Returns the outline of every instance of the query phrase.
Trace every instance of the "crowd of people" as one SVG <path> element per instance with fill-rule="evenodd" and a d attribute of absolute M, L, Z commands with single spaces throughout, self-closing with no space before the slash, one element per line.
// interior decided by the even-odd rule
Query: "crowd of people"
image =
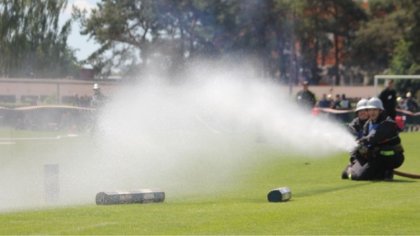
<path fill-rule="evenodd" d="M 83 107 L 91 107 L 95 108 L 102 105 L 107 99 L 105 95 L 102 92 L 98 83 L 94 83 L 96 84 L 93 84 L 93 95 L 91 96 L 86 95 L 82 96 L 74 95 L 75 96 L 70 96 L 63 98 L 63 102 L 67 104 L 70 104 L 74 106 Z"/>
<path fill-rule="evenodd" d="M 303 88 L 296 94 L 296 102 L 303 107 L 310 108 L 316 107 L 323 108 L 330 108 L 340 110 L 349 110 L 352 108 L 352 104 L 351 100 L 346 97 L 346 94 L 336 94 L 335 98 L 333 99 L 331 94 L 323 94 L 320 100 L 318 102 L 314 93 L 308 89 L 308 82 L 305 80 L 302 84 Z"/>
<path fill-rule="evenodd" d="M 309 84 L 307 81 L 303 81 L 301 90 L 297 92 L 296 97 L 296 103 L 303 107 L 311 109 L 315 107 L 320 108 L 330 108 L 338 110 L 352 110 L 352 104 L 357 102 L 357 99 L 353 98 L 349 98 L 344 94 L 336 94 L 333 98 L 333 95 L 324 93 L 319 100 L 317 100 L 315 94 L 308 88 Z M 387 80 L 385 89 L 377 97 L 381 99 L 386 110 L 390 112 L 390 116 L 395 119 L 396 113 L 396 109 L 399 109 L 412 112 L 416 112 L 420 109 L 415 97 L 410 91 L 402 96 L 397 96 L 397 93 L 394 87 L 394 80 Z"/>
<path fill-rule="evenodd" d="M 78 131 L 85 129 L 87 127 L 94 127 L 97 117 L 98 111 L 105 103 L 108 99 L 101 91 L 99 85 L 95 83 L 93 86 L 93 96 L 87 96 L 77 97 L 79 96 L 66 97 L 63 103 L 75 106 L 78 108 L 64 108 L 59 106 L 55 107 L 54 106 L 50 107 L 37 106 L 22 110 L 16 109 L 7 110 L 1 114 L 1 120 L 3 124 L 13 126 L 18 129 L 43 130 L 68 130 L 72 132 L 77 130 Z"/>
<path fill-rule="evenodd" d="M 322 108 L 330 108 L 340 110 L 348 110 L 352 108 L 351 101 L 351 100 L 346 97 L 346 94 L 336 94 L 335 99 L 333 99 L 331 94 L 323 94 L 321 99 L 317 102 L 317 107 Z"/>
<path fill-rule="evenodd" d="M 401 96 L 397 98 L 397 108 L 408 111 L 413 112 L 417 112 L 419 108 L 419 106 L 417 102 L 414 97 L 413 97 L 411 92 L 407 92 L 405 96 L 406 97 L 401 97 Z"/>

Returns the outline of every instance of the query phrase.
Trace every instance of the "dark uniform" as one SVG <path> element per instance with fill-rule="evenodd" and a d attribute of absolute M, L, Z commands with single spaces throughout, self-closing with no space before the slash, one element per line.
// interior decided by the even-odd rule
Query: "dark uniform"
<path fill-rule="evenodd" d="M 92 95 L 91 106 L 95 108 L 99 108 L 104 105 L 104 103 L 106 99 L 106 97 L 102 94 L 100 90 L 95 90 L 93 97 Z"/>
<path fill-rule="evenodd" d="M 356 140 L 360 139 L 363 135 L 363 127 L 367 120 L 362 120 L 358 117 L 355 117 L 348 125 L 348 129 L 351 134 L 356 138 Z M 342 179 L 348 179 L 349 177 L 349 172 L 351 167 L 355 162 L 357 159 L 362 158 L 357 147 L 350 152 L 350 162 L 343 171 L 341 175 Z"/>
<path fill-rule="evenodd" d="M 357 158 L 351 168 L 351 179 L 356 180 L 377 180 L 392 179 L 393 175 L 393 169 L 400 167 L 404 161 L 403 149 L 401 145 L 401 140 L 399 136 L 399 129 L 395 121 L 382 112 L 376 121 L 374 122 L 370 120 L 364 125 L 363 132 L 364 136 L 359 141 L 361 146 L 359 149 L 360 157 Z"/>
<path fill-rule="evenodd" d="M 350 132 L 356 139 L 357 140 L 361 139 L 363 136 L 363 128 L 367 120 L 361 120 L 359 117 L 355 117 L 348 125 L 348 129 L 349 127 Z M 350 154 L 350 163 L 353 164 L 355 160 L 359 158 L 360 155 L 357 149 L 354 149 Z"/>
<path fill-rule="evenodd" d="M 348 128 L 349 128 L 351 134 L 357 138 L 355 139 L 359 139 L 362 138 L 363 134 L 363 128 L 367 120 L 362 120 L 358 117 L 356 117 L 348 124 Z"/>
<path fill-rule="evenodd" d="M 417 112 L 418 108 L 418 104 L 417 103 L 412 97 L 408 97 L 406 101 L 407 109 L 412 112 Z"/>
<path fill-rule="evenodd" d="M 296 95 L 296 99 L 297 103 L 307 108 L 312 108 L 314 107 L 316 103 L 316 99 L 314 93 L 308 90 L 300 90 Z"/>
<path fill-rule="evenodd" d="M 393 119 L 395 120 L 396 115 L 397 99 L 397 95 L 396 90 L 390 88 L 386 88 L 380 93 L 379 98 L 382 102 L 385 110 L 388 115 L 389 116 Z"/>

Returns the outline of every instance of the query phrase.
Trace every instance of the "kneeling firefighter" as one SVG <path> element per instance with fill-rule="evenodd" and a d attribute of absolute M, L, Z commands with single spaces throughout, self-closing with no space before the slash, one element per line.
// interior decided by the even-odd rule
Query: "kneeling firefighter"
<path fill-rule="evenodd" d="M 363 137 L 363 128 L 369 117 L 368 112 L 366 108 L 367 107 L 368 99 L 363 98 L 357 102 L 356 108 L 355 110 L 356 116 L 348 125 L 348 129 L 350 133 L 354 136 L 356 140 L 358 140 Z M 350 156 L 350 161 L 342 173 L 342 179 L 348 179 L 348 174 L 349 169 L 360 156 L 358 149 L 355 149 L 351 151 Z"/>
<path fill-rule="evenodd" d="M 401 145 L 401 140 L 399 136 L 400 130 L 395 121 L 386 115 L 383 105 L 380 99 L 374 97 L 369 99 L 366 108 L 368 111 L 369 119 L 363 128 L 363 136 L 358 140 L 359 144 L 358 151 L 360 154 L 349 169 L 349 177 L 353 180 L 393 180 L 393 170 L 401 166 L 404 161 L 404 151 Z"/>

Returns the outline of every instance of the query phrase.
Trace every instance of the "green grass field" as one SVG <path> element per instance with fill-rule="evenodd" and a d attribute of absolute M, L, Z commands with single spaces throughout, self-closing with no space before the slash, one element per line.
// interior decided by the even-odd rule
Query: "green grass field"
<path fill-rule="evenodd" d="M 396 176 L 394 182 L 361 182 L 341 180 L 340 173 L 347 163 L 348 157 L 346 153 L 319 159 L 296 156 L 284 158 L 283 154 L 263 149 L 258 155 L 270 156 L 267 160 L 241 173 L 236 186 L 224 192 L 173 198 L 169 192 L 164 203 L 99 206 L 93 204 L 78 206 L 0 213 L 0 234 L 148 234 L 267 234 L 356 234 L 405 235 L 420 234 L 420 181 Z M 420 133 L 405 133 L 401 135 L 406 152 L 406 160 L 400 170 L 420 174 L 420 156 L 419 151 Z M 269 203 L 266 197 L 270 189 L 287 186 L 292 190 L 292 198 L 289 202 Z M 7 190 L 3 189 L 1 195 L 7 194 Z"/>

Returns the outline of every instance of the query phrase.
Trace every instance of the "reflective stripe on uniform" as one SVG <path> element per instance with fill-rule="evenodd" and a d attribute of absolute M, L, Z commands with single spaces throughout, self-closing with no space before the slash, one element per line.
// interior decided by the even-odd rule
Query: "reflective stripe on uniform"
<path fill-rule="evenodd" d="M 395 155 L 395 151 L 393 150 L 381 150 L 380 153 L 380 155 L 387 156 L 391 156 Z"/>

